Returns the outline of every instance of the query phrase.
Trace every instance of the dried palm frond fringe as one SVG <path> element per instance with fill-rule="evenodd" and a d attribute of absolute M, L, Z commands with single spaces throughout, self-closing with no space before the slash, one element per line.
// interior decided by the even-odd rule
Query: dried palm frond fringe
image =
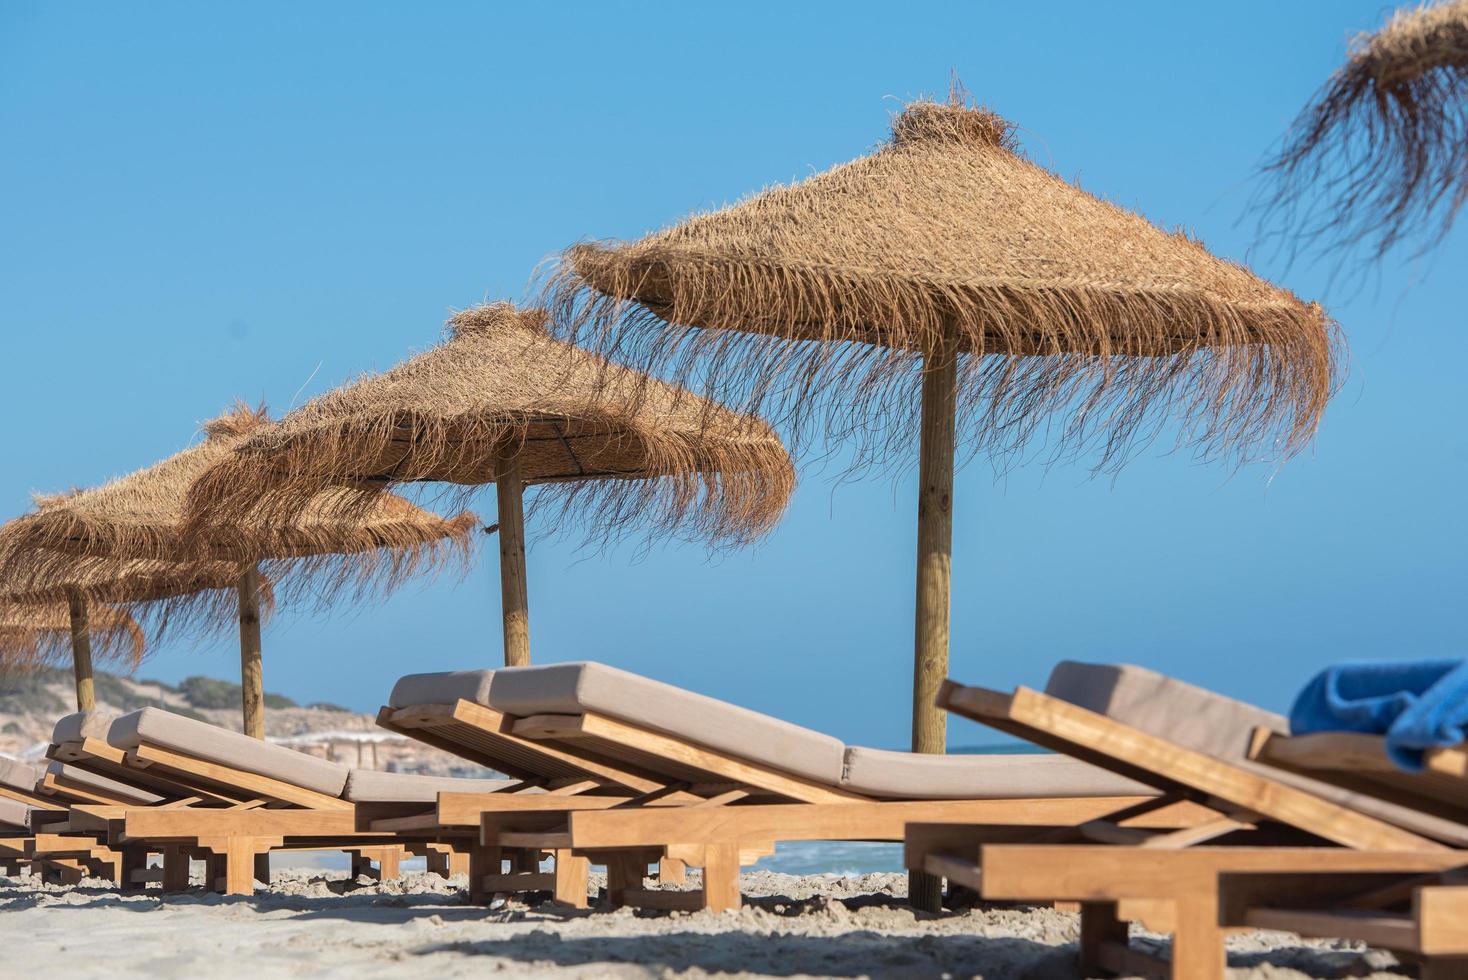
<path fill-rule="evenodd" d="M 76 592 L 91 605 L 111 606 L 127 613 L 140 623 L 156 645 L 174 630 L 193 636 L 223 634 L 234 629 L 239 619 L 237 583 L 245 566 L 224 562 L 206 562 L 190 564 L 141 560 L 119 560 L 36 551 L 20 559 L 0 558 L 0 607 L 11 604 L 66 603 L 69 593 Z M 275 610 L 274 588 L 270 577 L 262 574 L 259 589 L 261 620 L 268 620 Z"/>
<path fill-rule="evenodd" d="M 635 530 L 741 543 L 759 537 L 777 522 L 794 487 L 794 466 L 770 426 L 627 370 L 548 336 L 544 313 L 500 303 L 464 311 L 450 321 L 446 342 L 383 374 L 366 377 L 321 396 L 249 438 L 196 483 L 192 497 L 197 520 L 226 521 L 241 513 L 264 513 L 274 520 L 291 519 L 329 484 L 377 487 L 433 481 L 473 487 L 495 480 L 506 457 L 517 459 L 524 482 L 538 485 L 535 509 L 551 511 L 550 526 L 583 528 L 590 539 L 603 541 Z"/>
<path fill-rule="evenodd" d="M 788 427 L 797 449 L 816 435 L 856 443 L 856 467 L 915 454 L 923 353 L 956 344 L 959 352 L 959 440 L 964 449 L 1003 457 L 1043 438 L 1055 459 L 1098 446 L 1101 470 L 1120 464 L 1171 420 L 1181 428 L 1177 439 L 1201 456 L 1285 458 L 1306 445 L 1336 384 L 1338 332 L 1324 311 L 1211 254 L 1192 238 L 1161 231 L 1136 214 L 1091 196 L 1018 155 L 1007 122 L 982 109 L 917 102 L 896 118 L 892 140 L 871 155 L 627 244 L 585 243 L 570 248 L 544 284 L 544 301 L 564 335 L 643 371 L 667 377 Z"/>
<path fill-rule="evenodd" d="M 289 604 L 311 599 L 323 608 L 343 598 L 360 599 L 391 591 L 409 578 L 432 570 L 468 570 L 478 518 L 468 512 L 446 520 L 393 495 L 335 488 L 319 493 L 291 523 L 274 523 L 249 516 L 223 524 L 188 523 L 187 496 L 195 479 L 267 422 L 262 411 L 241 406 L 206 425 L 206 440 L 157 464 L 92 490 L 38 499 L 36 510 L 0 528 L 0 575 L 9 580 L 64 580 L 75 557 L 185 562 L 223 562 L 236 569 L 234 576 L 253 563 L 275 582 L 275 598 Z"/>
<path fill-rule="evenodd" d="M 70 665 L 72 653 L 69 606 L 63 602 L 34 604 L 16 603 L 0 603 L 0 671 L 17 672 L 55 665 Z M 89 631 L 93 661 L 116 661 L 134 670 L 142 661 L 146 651 L 146 642 L 143 630 L 129 614 L 120 609 L 98 606 L 89 610 Z"/>
<path fill-rule="evenodd" d="M 1279 154 L 1264 165 L 1264 173 L 1275 178 L 1274 190 L 1256 203 L 1268 227 L 1278 226 L 1291 240 L 1344 246 L 1373 239 L 1376 258 L 1408 239 L 1420 237 L 1427 249 L 1449 231 L 1468 194 L 1468 0 L 1400 9 L 1380 31 L 1355 38 L 1348 59 L 1296 119 Z"/>

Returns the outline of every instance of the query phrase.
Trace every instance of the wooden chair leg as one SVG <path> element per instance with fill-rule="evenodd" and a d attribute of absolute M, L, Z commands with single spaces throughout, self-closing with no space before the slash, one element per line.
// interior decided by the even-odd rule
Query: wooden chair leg
<path fill-rule="evenodd" d="M 485 893 L 484 880 L 487 875 L 502 873 L 502 852 L 498 846 L 486 846 L 475 843 L 468 852 L 469 870 L 469 896 L 471 904 L 485 904 L 493 897 L 491 893 Z"/>
<path fill-rule="evenodd" d="M 148 865 L 148 854 L 146 849 L 129 847 L 121 850 L 117 860 L 119 874 L 117 882 L 120 890 L 126 892 L 146 890 L 146 881 L 134 880 L 142 875 L 135 875 L 135 872 L 146 872 Z"/>
<path fill-rule="evenodd" d="M 1205 887 L 1191 890 L 1187 897 L 1176 902 L 1176 917 L 1171 959 L 1173 980 L 1223 980 L 1226 970 L 1226 954 L 1223 931 L 1220 927 L 1217 891 Z"/>
<path fill-rule="evenodd" d="M 186 891 L 190 884 L 191 856 L 183 847 L 171 846 L 164 849 L 163 864 L 164 873 L 163 887 L 164 893 L 176 893 Z"/>
<path fill-rule="evenodd" d="M 682 885 L 686 883 L 686 876 L 687 866 L 683 861 L 674 858 L 662 857 L 659 862 L 658 877 L 660 884 L 673 885 Z"/>
<path fill-rule="evenodd" d="M 625 904 L 626 891 L 642 888 L 648 865 L 640 851 L 632 853 L 613 853 L 607 857 L 607 902 L 610 908 L 617 908 Z"/>
<path fill-rule="evenodd" d="M 125 889 L 129 887 L 123 851 L 113 851 L 106 854 L 96 854 L 88 860 L 83 861 L 84 865 L 89 866 L 97 876 L 109 879 L 121 889 Z"/>
<path fill-rule="evenodd" d="M 470 854 L 466 851 L 455 849 L 447 853 L 447 876 L 452 877 L 458 875 L 468 875 L 470 868 Z"/>
<path fill-rule="evenodd" d="M 224 892 L 228 886 L 227 875 L 227 855 L 211 852 L 205 857 L 206 873 L 206 890 L 213 892 Z"/>
<path fill-rule="evenodd" d="M 80 883 L 84 876 L 84 872 L 79 863 L 68 859 L 53 859 L 42 862 L 42 874 L 43 880 L 62 885 L 74 886 Z"/>
<path fill-rule="evenodd" d="M 269 851 L 266 851 L 255 855 L 253 862 L 253 877 L 268 888 L 271 882 L 271 863 Z"/>
<path fill-rule="evenodd" d="M 448 855 L 434 847 L 427 847 L 424 853 L 426 873 L 435 874 L 446 879 L 450 876 L 448 869 Z"/>
<path fill-rule="evenodd" d="M 554 872 L 555 878 L 554 899 L 556 903 L 576 908 L 585 908 L 588 904 L 589 860 L 585 857 L 575 856 L 570 849 L 557 849 L 554 853 Z"/>
<path fill-rule="evenodd" d="M 216 857 L 222 860 L 224 883 L 223 893 L 227 895 L 254 895 L 255 860 L 260 849 L 255 838 L 243 837 L 230 837 L 218 845 L 224 852 L 214 851 Z"/>
<path fill-rule="evenodd" d="M 1086 902 L 1080 904 L 1081 929 L 1080 935 L 1079 967 L 1082 976 L 1100 976 L 1103 970 L 1103 950 L 1108 944 L 1117 943 L 1124 947 L 1128 944 L 1128 923 L 1119 919 L 1117 915 L 1117 902 Z"/>
<path fill-rule="evenodd" d="M 739 849 L 736 844 L 707 845 L 703 876 L 703 908 L 709 911 L 720 912 L 737 909 L 741 906 Z"/>
<path fill-rule="evenodd" d="M 378 861 L 378 881 L 396 880 L 400 878 L 400 870 L 403 848 L 396 846 L 388 846 L 381 849 Z"/>

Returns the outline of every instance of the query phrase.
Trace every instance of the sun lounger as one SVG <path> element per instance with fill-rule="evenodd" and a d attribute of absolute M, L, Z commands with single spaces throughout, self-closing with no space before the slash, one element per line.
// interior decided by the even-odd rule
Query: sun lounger
<path fill-rule="evenodd" d="M 1468 949 L 1468 888 L 1440 884 L 1468 869 L 1468 853 L 1446 850 L 1416 853 L 1359 851 L 1346 848 L 1210 846 L 1174 850 L 1100 845 L 974 844 L 967 860 L 953 860 L 946 870 L 951 879 L 995 900 L 1067 900 L 1082 903 L 1081 975 L 1101 970 L 1124 975 L 1170 976 L 1182 980 L 1222 980 L 1225 964 L 1223 938 L 1227 931 L 1248 928 L 1282 929 L 1307 936 L 1354 939 L 1406 953 L 1436 957 L 1438 973 L 1424 971 L 1423 976 L 1461 976 Z M 1127 904 L 1160 914 L 1145 925 L 1174 936 L 1170 960 L 1156 960 L 1127 944 Z M 946 828 L 912 827 L 908 854 L 933 842 Z"/>
<path fill-rule="evenodd" d="M 1451 817 L 1468 817 L 1468 745 L 1434 748 L 1423 753 L 1423 770 L 1414 772 L 1401 769 L 1388 754 L 1384 736 L 1346 732 L 1322 732 L 1291 737 L 1263 728 L 1256 730 L 1248 752 L 1249 758 L 1265 765 L 1368 796 L 1373 796 L 1418 810 Z"/>
<path fill-rule="evenodd" d="M 397 832 L 434 830 L 478 841 L 484 813 L 515 813 L 519 827 L 541 829 L 564 824 L 567 810 L 578 807 L 607 808 L 656 794 L 668 802 L 698 802 L 702 798 L 669 786 L 661 775 L 608 759 L 570 752 L 511 732 L 515 719 L 489 706 L 493 670 L 411 674 L 397 681 L 378 717 L 378 725 L 515 778 L 515 785 L 493 793 L 442 793 L 435 812 L 373 820 L 371 829 Z M 571 905 L 585 906 L 586 862 L 556 848 L 475 847 L 471 871 L 471 901 L 482 902 L 499 893 L 549 889 Z M 681 879 L 682 864 L 664 863 L 663 875 Z M 556 869 L 548 874 L 540 871 L 543 855 L 549 853 Z"/>
<path fill-rule="evenodd" d="M 1258 740 L 1257 729 L 1284 734 L 1288 730 L 1284 717 L 1139 667 L 1066 663 L 1057 666 L 1044 693 L 1022 687 L 1009 694 L 949 683 L 940 691 L 939 703 L 954 712 L 1146 783 L 1164 792 L 1207 800 L 1224 821 L 1232 814 L 1248 821 L 1261 816 L 1339 845 L 1364 850 L 1418 850 L 1443 846 L 1468 847 L 1468 824 L 1270 766 L 1249 757 Z"/>
<path fill-rule="evenodd" d="M 1081 901 L 1084 966 L 1127 970 L 1137 965 L 1117 903 L 1164 910 L 1168 921 L 1149 925 L 1176 935 L 1171 970 L 1174 977 L 1222 977 L 1224 962 L 1221 929 L 1290 921 L 1316 929 L 1373 916 L 1390 918 L 1396 930 L 1376 934 L 1401 937 L 1407 919 L 1427 929 L 1433 949 L 1454 948 L 1441 923 L 1457 897 L 1429 891 L 1424 912 L 1392 909 L 1418 888 L 1437 888 L 1437 876 L 1468 865 L 1468 831 L 1461 806 L 1417 807 L 1405 796 L 1363 791 L 1357 779 L 1323 781 L 1309 765 L 1281 769 L 1260 759 L 1291 753 L 1285 718 L 1138 667 L 1065 663 L 1056 668 L 1044 692 L 1021 688 L 1010 694 L 946 683 L 938 702 L 950 710 L 1147 783 L 1164 794 L 1160 799 L 1187 799 L 1215 814 L 1197 827 L 1166 833 L 1102 820 L 1043 843 L 997 843 L 958 823 L 910 825 L 906 851 L 908 865 L 975 888 L 988 899 Z"/>
<path fill-rule="evenodd" d="M 587 861 L 608 865 L 611 903 L 722 909 L 739 905 L 738 868 L 771 850 L 778 840 L 902 840 L 905 822 L 921 820 L 1050 828 L 1090 821 L 1153 798 L 1155 792 L 1135 782 L 1058 755 L 933 757 L 847 746 L 837 739 L 743 708 L 600 664 L 582 663 L 405 677 L 382 716 L 392 718 L 468 718 L 480 711 L 513 753 L 530 746 L 607 780 L 597 792 L 607 794 L 472 801 L 465 815 L 478 815 L 481 832 L 475 868 L 490 868 L 483 890 L 512 889 L 516 878 L 500 873 L 498 848 L 538 849 L 558 855 L 555 875 L 534 881 L 564 897 L 583 893 Z M 642 889 L 644 872 L 653 861 L 677 861 L 705 869 L 702 892 L 661 892 Z M 1153 823 L 1172 828 L 1189 824 L 1194 812 L 1159 809 Z M 446 724 L 437 727 L 441 745 L 469 743 L 473 736 L 462 729 L 445 738 Z M 439 818 L 449 818 L 464 802 L 447 793 L 439 801 Z M 409 705 L 423 696 L 435 699 L 433 704 Z"/>
<path fill-rule="evenodd" d="M 69 806 L 83 802 L 144 803 L 159 801 L 155 795 L 53 762 L 43 770 L 13 759 L 0 758 L 0 849 L 0 864 L 17 871 L 26 864 L 45 876 L 64 881 L 77 881 L 84 870 L 119 882 L 123 876 L 122 855 L 88 835 L 68 834 Z"/>
<path fill-rule="evenodd" d="M 25 860 L 25 842 L 30 833 L 29 823 L 32 809 L 30 805 L 8 796 L 0 796 L 0 864 L 4 865 L 7 873 L 17 873 L 19 864 Z"/>
<path fill-rule="evenodd" d="M 46 800 L 38 788 L 44 774 L 43 770 L 22 761 L 0 756 L 0 807 L 5 807 L 12 819 L 20 813 L 15 806 L 24 806 L 28 811 L 38 809 L 64 809 L 64 807 Z M 12 825 L 28 826 L 27 821 L 10 819 Z"/>
<path fill-rule="evenodd" d="M 165 880 L 186 883 L 187 861 L 195 855 L 210 861 L 210 880 L 222 878 L 228 894 L 248 894 L 254 878 L 268 873 L 256 859 L 281 849 L 337 849 L 350 851 L 359 870 L 364 860 L 377 860 L 381 875 L 392 877 L 405 850 L 423 853 L 446 874 L 454 847 L 433 834 L 406 834 L 360 829 L 369 816 L 429 808 L 443 791 L 486 792 L 511 785 L 504 780 L 442 779 L 353 769 L 150 706 L 120 717 L 103 727 L 97 720 L 69 717 L 57 725 L 52 757 L 100 776 L 167 791 L 167 798 L 148 804 L 72 805 L 69 829 L 96 833 L 111 845 L 125 851 L 158 845 L 166 848 Z M 171 862 L 185 870 L 169 872 Z"/>

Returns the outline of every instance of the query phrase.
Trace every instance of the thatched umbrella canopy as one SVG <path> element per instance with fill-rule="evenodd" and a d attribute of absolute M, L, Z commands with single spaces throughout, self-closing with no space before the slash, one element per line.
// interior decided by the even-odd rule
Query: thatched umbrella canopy
<path fill-rule="evenodd" d="M 417 572 L 456 558 L 465 563 L 476 518 L 467 512 L 446 520 L 391 494 L 377 494 L 364 504 L 362 493 L 341 487 L 321 493 L 293 522 L 278 524 L 248 516 L 209 527 L 185 526 L 188 493 L 195 479 L 268 421 L 263 412 L 240 407 L 205 426 L 206 440 L 166 460 L 95 489 L 41 499 L 35 512 L 11 522 L 0 533 L 0 549 L 11 557 L 3 570 L 9 580 L 21 583 L 62 576 L 76 557 L 185 562 L 227 562 L 236 566 L 246 732 L 263 738 L 262 683 L 259 639 L 261 568 L 298 591 L 313 590 L 323 601 L 345 589 L 360 595 L 387 591 Z"/>
<path fill-rule="evenodd" d="M 1023 447 L 1039 429 L 1060 453 L 1099 443 L 1103 465 L 1119 463 L 1169 418 L 1202 455 L 1239 453 L 1259 444 L 1286 455 L 1309 440 L 1333 385 L 1333 332 L 1323 311 L 1217 257 L 1184 235 L 1163 232 L 1132 212 L 1095 198 L 1020 156 L 1009 124 L 986 110 L 925 102 L 910 106 L 896 118 L 890 142 L 868 156 L 629 243 L 582 244 L 569 249 L 548 287 L 548 304 L 571 337 L 646 371 L 705 383 L 707 391 L 790 424 L 798 444 L 814 422 L 830 437 L 855 437 L 860 466 L 907 459 L 914 444 L 921 448 L 913 748 L 942 753 L 945 717 L 932 703 L 947 667 L 952 478 L 956 447 L 1002 452 Z"/>
<path fill-rule="evenodd" d="M 343 484 L 363 488 L 432 481 L 470 486 L 497 483 L 507 664 L 529 662 L 522 495 L 526 483 L 559 490 L 565 518 L 580 517 L 594 534 L 612 534 L 636 524 L 742 543 L 775 525 L 794 487 L 794 471 L 789 456 L 768 425 L 607 362 L 548 335 L 545 313 L 501 303 L 461 312 L 450 321 L 446 342 L 380 375 L 369 376 L 317 398 L 239 444 L 229 459 L 197 483 L 193 501 L 206 521 L 259 507 L 288 520 L 326 486 Z"/>
<path fill-rule="evenodd" d="M 237 564 L 218 562 L 182 563 L 75 556 L 62 563 L 47 559 L 45 570 L 31 568 L 23 558 L 4 557 L 0 564 L 6 571 L 0 578 L 0 606 L 7 608 L 67 608 L 69 615 L 70 657 L 76 681 L 78 711 L 91 710 L 95 705 L 93 678 L 93 641 L 95 629 L 108 630 L 109 609 L 147 623 L 155 641 L 169 628 L 181 623 L 202 631 L 224 627 L 235 619 L 235 587 L 241 571 Z M 273 606 L 273 593 L 269 580 L 261 578 L 262 618 Z M 44 648 L 48 657 L 60 651 L 51 645 Z M 0 526 L 0 539 L 5 539 L 11 528 Z M 94 609 L 105 618 L 99 625 L 94 620 Z M 106 648 L 110 641 L 104 636 L 100 644 Z"/>
<path fill-rule="evenodd" d="M 1297 118 L 1280 153 L 1264 167 L 1279 180 L 1265 206 L 1296 238 L 1331 238 L 1342 245 L 1373 238 L 1378 256 L 1403 240 L 1425 232 L 1433 243 L 1448 231 L 1468 195 L 1468 0 L 1400 8 L 1380 30 L 1355 37 L 1346 60 Z"/>
<path fill-rule="evenodd" d="M 0 671 L 30 670 L 44 665 L 67 662 L 72 652 L 73 622 L 69 605 L 65 602 L 31 603 L 0 602 Z M 135 666 L 142 661 L 146 648 L 144 632 L 135 619 L 123 610 L 105 606 L 92 609 L 90 620 L 90 651 L 98 657 L 119 660 Z"/>

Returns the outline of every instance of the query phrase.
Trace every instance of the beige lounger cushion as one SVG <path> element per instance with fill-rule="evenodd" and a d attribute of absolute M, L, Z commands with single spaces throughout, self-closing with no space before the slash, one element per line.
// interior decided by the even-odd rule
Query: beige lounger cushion
<path fill-rule="evenodd" d="M 90 789 L 132 802 L 149 805 L 163 802 L 165 798 L 145 789 L 101 775 L 73 765 L 69 765 L 58 761 L 52 761 L 46 771 L 58 779 L 64 779 Z"/>
<path fill-rule="evenodd" d="M 571 663 L 495 670 L 490 689 L 490 706 L 504 713 L 518 716 L 595 712 L 658 731 L 727 754 L 833 786 L 839 783 L 843 767 L 844 745 L 839 740 L 769 716 L 618 669 L 595 663 Z"/>
<path fill-rule="evenodd" d="M 26 804 L 8 797 L 0 796 L 0 829 L 11 828 L 23 831 L 28 829 L 29 816 L 33 808 Z"/>
<path fill-rule="evenodd" d="M 393 687 L 388 703 L 390 707 L 397 708 L 427 704 L 451 704 L 461 699 L 488 705 L 491 679 L 496 671 L 486 669 L 460 671 L 411 674 L 400 678 Z"/>
<path fill-rule="evenodd" d="M 116 719 L 115 715 L 100 711 L 70 713 L 58 720 L 53 729 L 52 744 L 58 745 L 68 742 L 80 741 L 87 737 L 105 739 L 109 728 Z"/>
<path fill-rule="evenodd" d="M 119 717 L 108 730 L 107 741 L 115 747 L 126 750 L 134 749 L 144 742 L 221 765 L 253 773 L 332 796 L 339 796 L 345 785 L 349 770 L 346 766 L 307 755 L 286 747 L 275 745 L 157 708 L 147 707 Z"/>
<path fill-rule="evenodd" d="M 1332 802 L 1425 836 L 1461 847 L 1468 846 L 1468 825 L 1259 763 L 1247 758 L 1250 736 L 1257 725 L 1288 734 L 1288 719 L 1257 707 L 1133 665 L 1109 665 L 1062 662 L 1053 672 L 1046 692 L 1171 742 L 1225 761 L 1279 783 L 1290 785 Z"/>
<path fill-rule="evenodd" d="M 41 770 L 19 760 L 4 756 L 0 756 L 0 784 L 15 789 L 30 791 L 34 791 L 42 775 Z"/>
<path fill-rule="evenodd" d="M 1193 750 L 1223 759 L 1238 760 L 1246 757 L 1253 730 L 1260 725 L 1285 734 L 1289 725 L 1283 716 L 1134 665 L 1090 664 L 1066 661 L 1055 667 L 1046 688 L 1046 693 Z"/>
<path fill-rule="evenodd" d="M 440 792 L 491 793 L 518 784 L 517 780 L 440 777 L 362 769 L 352 769 L 348 777 L 343 798 L 355 802 L 388 802 L 435 803 Z"/>
<path fill-rule="evenodd" d="M 1159 791 L 1129 779 L 1069 757 L 1056 754 L 1014 754 L 930 755 L 850 746 L 846 751 L 846 771 L 842 786 L 865 795 L 894 799 L 993 799 L 1043 797 L 1155 796 Z"/>

